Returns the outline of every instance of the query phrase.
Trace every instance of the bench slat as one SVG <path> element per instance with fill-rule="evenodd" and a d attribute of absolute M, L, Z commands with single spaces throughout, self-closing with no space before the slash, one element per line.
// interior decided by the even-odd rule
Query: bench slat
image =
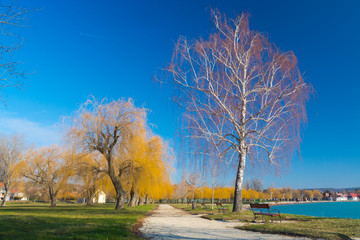
<path fill-rule="evenodd" d="M 253 208 L 260 208 L 258 209 L 262 208 L 266 209 L 270 209 L 270 204 L 250 204 L 250 207 Z"/>

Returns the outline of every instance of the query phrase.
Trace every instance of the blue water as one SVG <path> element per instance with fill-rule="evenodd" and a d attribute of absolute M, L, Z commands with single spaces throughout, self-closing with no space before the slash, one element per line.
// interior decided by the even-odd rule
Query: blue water
<path fill-rule="evenodd" d="M 292 214 L 312 216 L 319 217 L 328 217 L 345 218 L 360 219 L 360 202 L 328 202 L 324 203 L 311 203 L 299 204 L 283 205 L 273 206 L 270 208 L 280 210 L 281 213 L 287 213 Z"/>

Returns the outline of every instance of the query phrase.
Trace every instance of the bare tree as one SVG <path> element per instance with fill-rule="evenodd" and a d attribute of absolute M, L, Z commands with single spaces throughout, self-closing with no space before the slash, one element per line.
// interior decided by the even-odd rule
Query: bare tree
<path fill-rule="evenodd" d="M 6 199 L 13 182 L 17 176 L 19 171 L 18 170 L 17 165 L 22 155 L 23 147 L 23 142 L 21 137 L 17 135 L 7 136 L 1 134 L 0 141 L 0 181 L 3 182 L 5 190 L 5 195 L 1 204 L 1 206 L 5 206 Z"/>
<path fill-rule="evenodd" d="M 18 77 L 23 77 L 24 73 L 18 70 L 18 62 L 13 60 L 13 55 L 18 49 L 22 45 L 23 41 L 16 33 L 16 28 L 23 26 L 28 22 L 27 17 L 29 12 L 26 8 L 18 7 L 18 0 L 6 0 L 0 2 L 0 35 L 3 40 L 0 46 L 0 90 L 9 87 L 20 87 L 20 82 L 18 81 Z"/>
<path fill-rule="evenodd" d="M 298 67 L 297 60 L 293 52 L 282 52 L 268 39 L 266 35 L 249 29 L 248 14 L 243 14 L 235 19 L 231 20 L 214 11 L 213 15 L 216 31 L 206 40 L 201 39 L 190 43 L 185 37 L 180 37 L 175 47 L 172 62 L 166 70 L 170 75 L 170 81 L 173 85 L 177 94 L 176 100 L 184 108 L 184 117 L 190 120 L 193 134 L 191 138 L 201 138 L 209 141 L 216 140 L 216 145 L 224 145 L 221 155 L 232 161 L 236 167 L 234 202 L 233 211 L 240 211 L 242 207 L 242 190 L 246 161 L 255 167 L 261 165 L 279 168 L 299 150 L 301 125 L 306 121 L 306 112 L 305 105 L 311 89 L 304 81 Z"/>
<path fill-rule="evenodd" d="M 250 188 L 251 190 L 251 184 L 248 179 L 243 183 L 243 189 L 249 190 Z"/>
<path fill-rule="evenodd" d="M 256 178 L 254 178 L 253 180 L 252 178 L 251 184 L 251 188 L 259 192 L 263 190 L 263 184 L 261 180 Z"/>
<path fill-rule="evenodd" d="M 99 162 L 96 167 L 96 171 L 103 172 L 108 174 L 113 184 L 116 191 L 116 205 L 115 209 L 119 209 L 124 207 L 126 194 L 123 184 L 121 180 L 126 170 L 132 166 L 132 162 L 126 150 L 131 134 L 132 129 L 135 129 L 135 125 L 145 117 L 145 110 L 135 108 L 131 99 L 125 100 L 121 99 L 107 103 L 105 99 L 99 102 L 94 99 L 89 99 L 86 103 L 82 105 L 78 111 L 71 117 L 70 124 L 68 131 L 69 143 L 70 143 L 86 154 L 96 152 L 102 154 L 105 160 L 105 165 Z"/>

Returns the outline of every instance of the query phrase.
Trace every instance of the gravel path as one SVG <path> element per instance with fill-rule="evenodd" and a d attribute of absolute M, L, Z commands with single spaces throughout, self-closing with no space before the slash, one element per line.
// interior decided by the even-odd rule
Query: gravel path
<path fill-rule="evenodd" d="M 154 211 L 154 214 L 144 220 L 144 224 L 139 230 L 143 233 L 146 238 L 153 239 L 186 239 L 190 240 L 209 239 L 219 239 L 223 240 L 238 239 L 265 239 L 269 240 L 282 239 L 293 239 L 300 240 L 305 238 L 296 238 L 277 235 L 266 234 L 251 232 L 233 228 L 242 224 L 238 222 L 224 222 L 204 219 L 197 215 L 191 215 L 184 211 L 175 208 L 169 205 L 160 205 L 159 208 Z"/>

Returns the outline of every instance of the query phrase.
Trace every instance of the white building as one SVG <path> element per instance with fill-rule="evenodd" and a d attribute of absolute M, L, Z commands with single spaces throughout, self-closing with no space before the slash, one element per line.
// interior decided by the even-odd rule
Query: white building
<path fill-rule="evenodd" d="M 93 199 L 93 202 L 96 203 L 106 203 L 106 194 L 102 191 L 98 191 Z"/>
<path fill-rule="evenodd" d="M 14 200 L 27 201 L 28 199 L 26 195 L 18 190 L 19 189 L 10 189 L 6 197 L 6 201 Z M 4 199 L 5 195 L 5 187 L 3 183 L 0 183 L 0 201 L 2 201 Z"/>
<path fill-rule="evenodd" d="M 337 201 L 347 201 L 348 199 L 344 194 L 340 193 L 337 193 L 335 194 L 336 196 L 334 200 Z"/>

